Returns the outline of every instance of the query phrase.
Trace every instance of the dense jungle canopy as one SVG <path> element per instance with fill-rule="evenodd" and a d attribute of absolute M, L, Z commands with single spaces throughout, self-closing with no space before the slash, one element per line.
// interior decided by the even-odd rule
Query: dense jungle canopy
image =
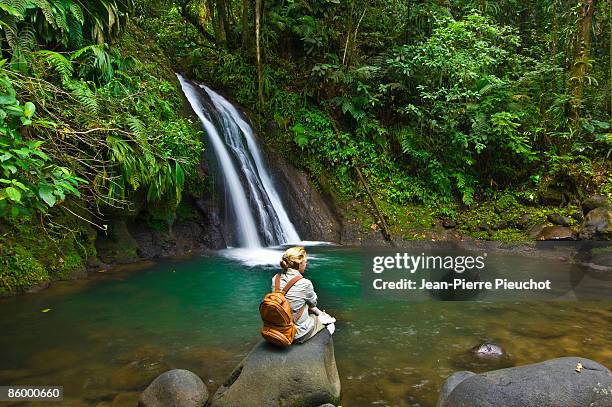
<path fill-rule="evenodd" d="M 189 211 L 186 196 L 201 194 L 208 186 L 199 164 L 203 146 L 200 125 L 188 113 L 173 71 L 179 71 L 224 92 L 247 111 L 264 142 L 304 171 L 340 205 L 357 200 L 392 225 L 404 222 L 426 222 L 442 216 L 477 223 L 484 208 L 494 208 L 495 214 L 551 204 L 568 207 L 593 192 L 612 197 L 611 151 L 611 3 L 603 0 L 495 1 L 445 0 L 397 1 L 325 0 L 303 1 L 219 0 L 149 1 L 144 0 L 0 0 L 0 168 L 0 216 L 2 247 L 12 255 L 3 257 L 2 286 L 15 288 L 36 281 L 44 273 L 67 275 L 94 252 L 95 235 L 104 232 L 108 218 L 140 210 L 153 227 L 165 228 Z"/>

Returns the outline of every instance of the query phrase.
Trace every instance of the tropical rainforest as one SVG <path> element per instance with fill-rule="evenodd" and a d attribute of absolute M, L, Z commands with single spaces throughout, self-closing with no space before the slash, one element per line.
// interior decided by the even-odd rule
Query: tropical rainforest
<path fill-rule="evenodd" d="M 284 0 L 0 0 L 0 293 L 19 292 L 48 279 L 70 278 L 96 256 L 95 239 L 107 231 L 109 219 L 140 211 L 153 228 L 169 229 L 180 216 L 189 216 L 189 198 L 207 189 L 207 176 L 200 165 L 206 135 L 186 108 L 174 71 L 221 90 L 246 111 L 263 142 L 309 175 L 313 183 L 365 225 L 417 239 L 439 219 L 453 222 L 461 232 L 477 238 L 522 239 L 526 232 L 510 227 L 488 228 L 481 225 L 514 219 L 526 212 L 534 214 L 534 222 L 551 208 L 565 216 L 579 211 L 579 202 L 593 193 L 612 198 L 612 175 L 610 171 L 612 94 L 610 84 L 611 65 L 610 2 L 598 0 L 406 0 Z"/>

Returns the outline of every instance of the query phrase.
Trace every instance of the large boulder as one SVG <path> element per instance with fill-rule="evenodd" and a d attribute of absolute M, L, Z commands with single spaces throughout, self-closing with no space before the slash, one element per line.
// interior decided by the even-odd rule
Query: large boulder
<path fill-rule="evenodd" d="M 335 360 L 331 334 L 325 329 L 303 344 L 298 344 L 282 349 L 263 341 L 257 344 L 254 348 L 234 370 L 227 382 L 222 385 L 209 401 L 209 407 L 235 407 L 252 406 L 269 407 L 286 406 L 315 407 L 327 403 L 338 404 L 340 397 L 340 382 Z"/>
<path fill-rule="evenodd" d="M 602 407 L 612 405 L 612 373 L 604 366 L 589 359 L 574 357 L 565 357 L 534 364 L 492 371 L 481 374 L 469 374 L 472 372 L 460 372 L 450 376 L 443 386 L 438 402 L 438 407 L 540 407 L 544 406 L 567 407 L 583 406 Z"/>
<path fill-rule="evenodd" d="M 453 390 L 462 382 L 466 379 L 470 377 L 475 375 L 475 373 L 468 371 L 460 371 L 454 373 L 446 379 L 444 383 L 440 392 L 437 407 L 442 407 L 444 403 L 448 398 Z"/>
<path fill-rule="evenodd" d="M 609 204 L 608 199 L 601 195 L 592 195 L 592 196 L 584 200 L 581 205 L 584 215 L 585 215 L 592 210 L 599 207 L 608 206 Z"/>
<path fill-rule="evenodd" d="M 585 218 L 579 233 L 580 239 L 590 239 L 595 238 L 608 239 L 612 238 L 612 210 L 608 207 L 598 207 L 588 212 Z"/>
<path fill-rule="evenodd" d="M 197 375 L 187 370 L 179 369 L 175 369 L 166 372 L 157 377 L 145 390 L 141 395 L 138 404 L 139 407 L 202 407 L 208 398 L 208 391 L 202 380 Z"/>

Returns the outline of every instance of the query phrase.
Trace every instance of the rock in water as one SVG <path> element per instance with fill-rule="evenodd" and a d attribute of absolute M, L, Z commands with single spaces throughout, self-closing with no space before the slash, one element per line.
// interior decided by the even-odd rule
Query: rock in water
<path fill-rule="evenodd" d="M 514 366 L 514 361 L 506 351 L 499 345 L 492 343 L 485 342 L 473 347 L 467 352 L 460 353 L 452 359 L 452 363 L 456 368 L 464 370 L 469 370 L 484 371 L 488 370 L 506 368 Z"/>
<path fill-rule="evenodd" d="M 548 240 L 575 240 L 575 233 L 571 228 L 562 226 L 547 226 L 542 229 L 537 236 L 536 239 L 541 241 Z"/>
<path fill-rule="evenodd" d="M 603 407 L 612 405 L 612 373 L 604 366 L 589 359 L 574 357 L 565 357 L 534 364 L 492 371 L 481 374 L 468 374 L 471 372 L 460 372 L 450 376 L 443 386 L 438 403 L 438 407 L 457 407 L 461 406 L 480 407 L 537 407 L 544 406 L 567 407 L 582 406 Z M 577 369 L 578 362 L 582 364 L 583 369 Z"/>
<path fill-rule="evenodd" d="M 140 407 L 202 407 L 208 398 L 208 391 L 202 380 L 197 375 L 187 370 L 179 369 L 175 369 L 166 372 L 157 377 L 145 390 L 141 395 L 138 405 Z"/>
<path fill-rule="evenodd" d="M 475 375 L 475 373 L 467 371 L 460 371 L 453 374 L 446 379 L 440 392 L 437 407 L 442 407 L 445 400 L 447 400 L 451 392 L 462 382 L 466 379 L 470 377 Z"/>
<path fill-rule="evenodd" d="M 472 348 L 471 351 L 476 357 L 485 358 L 498 358 L 505 357 L 506 353 L 502 347 L 496 344 L 490 343 L 483 343 Z"/>
<path fill-rule="evenodd" d="M 581 239 L 590 239 L 594 238 L 603 239 L 608 239 L 612 238 L 612 210 L 608 207 L 599 207 L 592 210 L 586 215 L 582 226 L 579 235 Z"/>
<path fill-rule="evenodd" d="M 325 329 L 303 344 L 296 344 L 282 350 L 262 340 L 234 370 L 227 382 L 219 388 L 210 401 L 210 407 L 236 407 L 251 406 L 266 407 L 289 406 L 314 407 L 327 403 L 338 404 L 340 397 L 340 382 L 335 360 L 331 334 Z"/>

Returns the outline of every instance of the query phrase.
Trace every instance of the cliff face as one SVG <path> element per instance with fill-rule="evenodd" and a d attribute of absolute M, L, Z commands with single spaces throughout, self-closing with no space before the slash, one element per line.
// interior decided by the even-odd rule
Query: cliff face
<path fill-rule="evenodd" d="M 268 166 L 291 219 L 298 232 L 303 240 L 324 241 L 340 243 L 341 239 L 341 226 L 340 219 L 334 208 L 331 198 L 318 190 L 311 183 L 307 174 L 291 165 L 277 153 L 269 149 L 264 148 Z"/>

